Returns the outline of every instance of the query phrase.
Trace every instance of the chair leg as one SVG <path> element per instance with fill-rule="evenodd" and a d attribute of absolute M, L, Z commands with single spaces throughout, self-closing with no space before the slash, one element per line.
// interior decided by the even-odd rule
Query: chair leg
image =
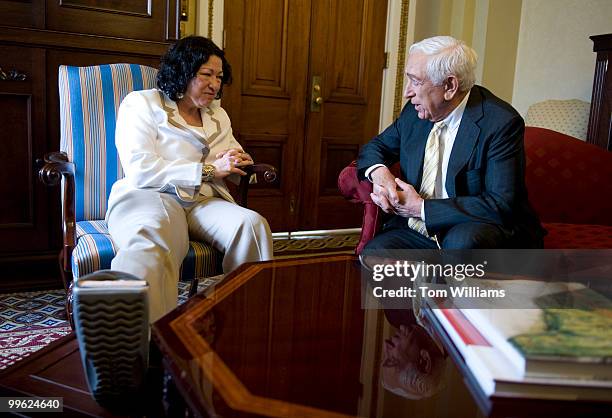
<path fill-rule="evenodd" d="M 190 298 L 194 296 L 197 292 L 198 289 L 199 279 L 198 277 L 194 277 L 191 282 L 190 291 L 189 289 L 188 297 Z"/>
<path fill-rule="evenodd" d="M 59 255 L 59 262 L 60 272 L 64 288 L 66 292 L 65 306 L 64 306 L 66 317 L 73 332 L 75 329 L 72 311 L 73 291 L 73 286 L 74 282 L 71 273 L 65 271 L 63 267 L 64 265 L 63 261 L 64 257 L 64 250 L 62 249 Z M 70 278 L 68 275 L 70 274 Z"/>
<path fill-rule="evenodd" d="M 72 274 L 64 270 L 64 249 L 62 249 L 58 255 L 58 259 L 61 277 L 65 291 L 66 289 L 67 291 L 72 281 Z M 70 274 L 70 276 L 67 275 Z"/>
<path fill-rule="evenodd" d="M 67 318 L 69 322 L 71 328 L 74 332 L 75 328 L 73 314 L 73 301 L 74 297 L 73 292 L 73 288 L 74 282 L 71 282 L 66 292 L 65 310 Z"/>

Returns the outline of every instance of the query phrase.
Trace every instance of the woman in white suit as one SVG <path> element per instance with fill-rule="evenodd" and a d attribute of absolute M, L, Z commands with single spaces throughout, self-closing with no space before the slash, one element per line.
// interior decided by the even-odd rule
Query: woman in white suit
<path fill-rule="evenodd" d="M 268 222 L 257 213 L 236 204 L 227 189 L 225 180 L 247 174 L 239 168 L 254 163 L 233 136 L 229 118 L 219 104 L 223 85 L 231 82 L 231 69 L 221 50 L 209 39 L 192 36 L 178 40 L 162 58 L 157 80 L 158 89 L 131 92 L 122 103 L 117 117 L 116 144 L 125 176 L 112 187 L 106 218 L 113 241 L 119 247 L 110 269 L 130 273 L 149 282 L 150 319 L 154 321 L 176 306 L 179 268 L 188 250 L 189 237 L 208 242 L 224 253 L 223 269 L 226 274 L 245 262 L 272 259 L 272 241 Z"/>
<path fill-rule="evenodd" d="M 179 269 L 188 249 L 189 237 L 208 242 L 224 253 L 223 269 L 226 274 L 245 262 L 272 259 L 272 241 L 268 222 L 257 213 L 237 205 L 226 188 L 225 180 L 247 175 L 241 168 L 254 163 L 233 136 L 229 118 L 216 100 L 221 98 L 223 85 L 231 82 L 231 69 L 222 52 L 210 39 L 192 36 L 177 41 L 163 57 L 157 77 L 157 89 L 131 92 L 121 103 L 117 119 L 115 142 L 125 176 L 112 186 L 106 218 L 117 253 L 111 264 L 111 271 L 100 271 L 79 279 L 74 290 L 74 320 L 83 364 L 91 392 L 96 400 L 104 405 L 125 405 L 142 387 L 148 360 L 149 325 L 177 306 Z"/>

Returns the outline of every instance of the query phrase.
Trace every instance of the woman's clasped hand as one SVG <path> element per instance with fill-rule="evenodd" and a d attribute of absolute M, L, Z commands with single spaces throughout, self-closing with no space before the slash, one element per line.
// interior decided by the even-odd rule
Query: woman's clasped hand
<path fill-rule="evenodd" d="M 241 175 L 246 175 L 246 173 L 238 167 L 245 167 L 254 163 L 250 155 L 242 150 L 237 148 L 232 148 L 215 154 L 216 160 L 211 164 L 215 166 L 215 178 L 224 178 L 231 174 L 235 173 Z"/>

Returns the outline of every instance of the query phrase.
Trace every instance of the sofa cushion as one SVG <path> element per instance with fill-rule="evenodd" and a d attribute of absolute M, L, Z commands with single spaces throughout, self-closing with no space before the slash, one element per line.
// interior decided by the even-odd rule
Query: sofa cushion
<path fill-rule="evenodd" d="M 579 224 L 612 225 L 612 154 L 603 149 L 558 132 L 541 128 L 527 127 L 525 133 L 525 147 L 527 164 L 526 181 L 530 202 L 543 223 L 552 222 Z"/>
<path fill-rule="evenodd" d="M 571 224 L 561 223 L 545 223 L 544 226 L 547 229 L 548 233 L 544 240 L 544 245 L 546 249 L 608 249 L 612 248 L 612 226 L 604 225 Z"/>

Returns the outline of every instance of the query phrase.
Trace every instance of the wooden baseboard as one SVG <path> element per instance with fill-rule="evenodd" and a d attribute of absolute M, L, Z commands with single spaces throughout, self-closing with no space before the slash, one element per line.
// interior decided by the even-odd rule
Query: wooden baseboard
<path fill-rule="evenodd" d="M 57 253 L 41 253 L 30 255 L 11 256 L 0 258 L 0 293 L 7 293 L 56 289 L 63 288 L 57 257 Z"/>

